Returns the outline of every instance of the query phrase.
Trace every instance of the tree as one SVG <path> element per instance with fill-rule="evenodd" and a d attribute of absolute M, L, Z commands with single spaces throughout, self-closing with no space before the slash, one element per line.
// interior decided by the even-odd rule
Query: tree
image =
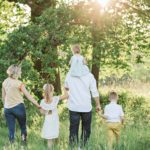
<path fill-rule="evenodd" d="M 19 29 L 15 30 L 10 34 L 8 36 L 3 45 L 3 53 L 4 58 L 9 58 L 10 56 L 13 60 L 8 62 L 10 63 L 17 62 L 22 63 L 23 66 L 26 65 L 29 67 L 29 62 L 31 66 L 28 71 L 34 69 L 37 74 L 36 76 L 40 78 L 36 81 L 41 81 L 41 84 L 39 85 L 38 86 L 39 82 L 35 82 L 35 87 L 37 87 L 46 82 L 50 82 L 54 84 L 55 88 L 55 91 L 60 93 L 61 89 L 60 79 L 59 72 L 59 66 L 63 66 L 62 62 L 59 59 L 59 55 L 57 49 L 61 44 L 64 44 L 68 37 L 68 35 L 70 31 L 69 21 L 72 20 L 71 17 L 71 13 L 69 8 L 62 5 L 62 6 L 56 9 L 57 8 L 52 8 L 52 7 L 48 9 L 39 17 L 33 22 L 35 23 L 30 23 L 29 25 L 24 27 L 20 27 Z"/>
<path fill-rule="evenodd" d="M 32 13 L 31 16 L 32 20 L 28 22 L 28 24 L 22 26 L 7 36 L 7 40 L 3 45 L 3 52 L 1 52 L 4 57 L 11 56 L 13 61 L 15 62 L 19 61 L 29 67 L 31 65 L 34 72 L 42 83 L 49 81 L 54 83 L 56 91 L 60 92 L 61 87 L 60 74 L 60 69 L 64 68 L 65 71 L 67 67 L 67 61 L 70 56 L 69 43 L 80 42 L 83 49 L 83 54 L 88 48 L 88 51 L 92 51 L 92 55 L 89 59 L 92 64 L 92 71 L 98 83 L 99 79 L 99 74 L 107 65 L 107 68 L 115 68 L 115 70 L 124 69 L 128 69 L 130 64 L 130 59 L 133 58 L 133 53 L 135 53 L 135 49 L 132 45 L 138 47 L 136 50 L 139 53 L 136 58 L 137 62 L 140 62 L 141 56 L 147 52 L 148 38 L 148 31 L 146 26 L 148 22 L 147 16 L 145 19 L 141 18 L 141 11 L 145 13 L 147 10 L 143 9 L 142 5 L 138 5 L 140 10 L 139 12 L 135 11 L 132 7 L 136 7 L 134 1 L 127 1 L 123 3 L 120 1 L 111 1 L 105 8 L 100 5 L 97 0 L 93 1 L 82 1 L 74 4 L 58 3 L 56 8 L 56 1 L 45 1 L 46 3 L 41 3 L 44 1 L 14 0 L 15 3 L 10 3 L 16 6 L 20 6 L 17 2 L 28 4 L 31 8 Z M 140 31 L 140 27 L 144 29 L 143 33 L 139 35 Z M 59 52 L 63 52 L 65 55 L 64 57 L 59 55 Z M 135 12 L 138 16 L 134 18 Z M 148 2 L 143 4 L 148 6 Z M 135 35 L 134 39 L 132 38 L 133 34 Z M 145 35 L 147 39 L 143 39 Z M 130 7 L 126 6 L 130 4 Z M 136 29 L 133 27 L 136 26 Z"/>
<path fill-rule="evenodd" d="M 130 30 L 126 24 L 127 20 L 125 16 L 128 16 L 128 14 L 132 15 L 136 12 L 133 6 L 134 5 L 132 1 L 130 7 L 125 6 L 130 3 L 128 2 L 123 3 L 120 1 L 112 1 L 104 8 L 95 0 L 96 1 L 87 2 L 83 1 L 74 5 L 74 9 L 77 15 L 76 16 L 75 20 L 76 24 L 86 26 L 90 30 L 91 34 L 91 43 L 93 47 L 92 73 L 93 73 L 97 81 L 99 81 L 99 74 L 100 70 L 104 65 L 111 66 L 111 68 L 115 67 L 117 69 L 121 68 L 124 69 L 128 68 L 130 62 L 129 60 L 134 51 L 131 47 L 131 43 L 134 41 L 130 38 L 130 36 L 128 31 Z M 147 12 L 147 10 L 141 10 L 140 8 L 140 14 L 143 13 Z M 143 37 L 139 40 L 143 43 L 144 38 Z M 131 27 L 132 26 L 135 22 L 134 21 L 131 23 Z M 135 31 L 131 30 L 130 32 L 132 33 Z M 148 45 L 147 41 L 145 44 Z M 136 22 L 137 25 L 139 23 L 137 22 Z M 140 18 L 137 20 L 141 20 Z M 134 43 L 136 42 L 135 40 Z"/>
<path fill-rule="evenodd" d="M 57 6 L 56 5 L 57 1 L 55 0 L 9 0 L 7 1 L 12 2 L 26 4 L 31 8 L 31 17 L 34 22 L 35 17 L 37 17 L 41 15 L 43 11 L 47 9 L 48 8 Z"/>

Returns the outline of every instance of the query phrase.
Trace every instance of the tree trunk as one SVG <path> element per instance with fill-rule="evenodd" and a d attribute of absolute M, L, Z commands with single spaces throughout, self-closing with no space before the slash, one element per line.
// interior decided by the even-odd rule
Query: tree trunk
<path fill-rule="evenodd" d="M 92 73 L 94 76 L 97 82 L 97 88 L 99 86 L 98 82 L 99 84 L 99 67 L 95 64 L 93 64 L 92 67 Z"/>
<path fill-rule="evenodd" d="M 97 82 L 97 88 L 99 84 L 98 85 L 99 81 L 99 77 L 100 65 L 100 58 L 98 53 L 96 52 L 99 51 L 95 48 L 93 48 L 92 61 L 92 72 Z"/>
<path fill-rule="evenodd" d="M 55 77 L 55 81 L 53 83 L 55 90 L 56 93 L 60 94 L 61 92 L 61 85 L 60 72 L 59 68 L 57 69 L 56 70 Z"/>
<path fill-rule="evenodd" d="M 10 2 L 20 3 L 27 4 L 31 9 L 31 19 L 34 23 L 35 22 L 35 18 L 41 15 L 45 9 L 49 8 L 50 7 L 54 7 L 56 6 L 56 2 L 58 1 L 54 0 L 43 0 L 43 2 L 37 2 L 37 0 L 7 0 Z M 55 90 L 55 92 L 60 93 L 61 93 L 61 87 L 60 72 L 57 65 L 54 65 L 54 67 L 51 63 L 50 66 L 50 67 L 55 68 L 56 68 L 55 74 L 55 78 L 56 77 L 54 82 L 53 82 Z M 41 68 L 39 68 L 42 62 L 37 61 L 39 60 L 34 60 L 35 64 L 35 69 L 39 71 L 40 73 Z M 48 81 L 48 77 L 51 76 L 46 74 L 41 74 L 42 78 L 47 81 Z"/>

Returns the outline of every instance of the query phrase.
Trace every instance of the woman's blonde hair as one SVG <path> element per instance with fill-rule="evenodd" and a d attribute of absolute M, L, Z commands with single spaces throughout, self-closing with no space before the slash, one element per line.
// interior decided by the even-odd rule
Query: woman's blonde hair
<path fill-rule="evenodd" d="M 72 50 L 76 55 L 76 53 L 79 54 L 80 53 L 80 49 L 81 49 L 79 44 L 76 44 L 72 45 Z"/>
<path fill-rule="evenodd" d="M 43 87 L 44 92 L 44 96 L 47 103 L 51 103 L 52 101 L 52 94 L 54 90 L 54 88 L 52 84 L 45 84 Z"/>
<path fill-rule="evenodd" d="M 14 65 L 9 66 L 7 70 L 7 73 L 9 77 L 16 79 L 20 77 L 21 77 L 21 66 L 17 65 L 12 64 Z"/>

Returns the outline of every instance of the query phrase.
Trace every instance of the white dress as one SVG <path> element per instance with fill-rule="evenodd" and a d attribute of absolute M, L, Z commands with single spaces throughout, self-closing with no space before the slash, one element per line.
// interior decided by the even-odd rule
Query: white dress
<path fill-rule="evenodd" d="M 73 76 L 80 77 L 85 75 L 89 73 L 89 67 L 88 69 L 87 65 L 84 64 L 84 57 L 80 55 L 76 54 L 75 55 L 71 57 L 71 65 L 70 72 L 71 76 Z"/>
<path fill-rule="evenodd" d="M 40 104 L 40 105 L 42 108 L 43 109 L 49 111 L 47 110 L 51 110 L 52 112 L 51 114 L 47 114 L 46 113 L 45 118 L 42 130 L 41 137 L 45 139 L 53 139 L 58 138 L 59 134 L 59 118 L 58 114 L 57 107 L 59 100 L 59 96 L 55 96 L 50 104 L 45 103 L 45 100 L 43 99 Z"/>

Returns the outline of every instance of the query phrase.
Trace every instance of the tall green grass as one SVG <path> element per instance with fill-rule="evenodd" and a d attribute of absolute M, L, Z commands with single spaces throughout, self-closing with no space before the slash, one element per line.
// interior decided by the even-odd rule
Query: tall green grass
<path fill-rule="evenodd" d="M 150 136 L 149 127 L 145 124 L 144 123 L 141 127 L 141 124 L 127 125 L 123 128 L 122 127 L 121 139 L 119 145 L 115 146 L 114 149 L 117 150 L 150 150 Z M 1 135 L 0 142 L 0 149 L 3 150 L 18 150 L 22 149 L 35 150 L 47 150 L 47 142 L 40 137 L 40 125 L 36 124 L 38 125 L 33 125 L 33 127 L 28 128 L 28 143 L 26 147 L 21 146 L 20 139 L 20 133 L 19 129 L 17 129 L 16 140 L 16 142 L 11 146 L 8 141 L 7 132 L 7 128 L 5 127 L 1 128 L 0 131 L 0 137 Z M 93 115 L 92 127 L 92 131 L 91 136 L 89 142 L 84 149 L 89 150 L 108 150 L 107 143 L 107 134 L 107 130 L 105 127 L 105 122 L 102 121 L 97 115 Z M 68 142 L 69 132 L 69 125 L 68 118 L 65 118 L 67 119 L 62 122 L 61 121 L 60 130 L 60 134 L 59 141 L 54 144 L 53 150 L 69 150 Z M 75 150 L 79 149 L 76 146 Z"/>
<path fill-rule="evenodd" d="M 128 93 L 124 91 L 123 92 L 119 91 L 119 95 L 120 99 L 119 101 L 123 106 L 126 116 L 126 121 L 124 126 L 122 129 L 120 143 L 114 147 L 114 150 L 150 150 L 150 103 L 149 99 L 142 97 L 136 96 Z M 40 136 L 41 129 L 44 117 L 40 115 L 40 113 L 35 109 L 36 108 L 28 103 L 26 104 L 28 116 L 28 143 L 26 147 L 22 146 L 21 144 L 19 127 L 17 125 L 16 132 L 16 139 L 14 144 L 10 145 L 8 141 L 8 130 L 4 121 L 5 120 L 2 113 L 1 117 L 0 128 L 0 150 L 19 150 L 23 149 L 32 150 L 47 150 L 47 142 L 43 139 Z M 108 150 L 107 143 L 107 133 L 106 124 L 95 112 L 93 107 L 92 129 L 91 136 L 89 142 L 84 149 L 87 150 Z M 59 106 L 60 126 L 60 136 L 57 142 L 53 146 L 52 150 L 69 150 L 68 142 L 69 132 L 69 120 L 68 111 L 64 102 Z M 101 99 L 102 107 L 108 103 L 108 93 L 103 93 Z M 74 147 L 75 150 L 79 149 L 76 147 Z"/>

